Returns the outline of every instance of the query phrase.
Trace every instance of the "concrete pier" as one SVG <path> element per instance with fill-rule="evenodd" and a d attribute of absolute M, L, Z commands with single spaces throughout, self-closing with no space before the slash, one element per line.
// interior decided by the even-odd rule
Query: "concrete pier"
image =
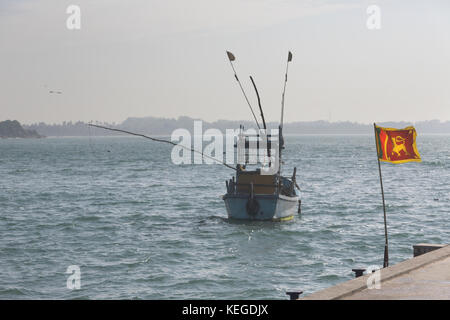
<path fill-rule="evenodd" d="M 421 249 L 425 246 L 434 247 L 431 251 L 427 249 L 428 252 L 397 264 L 380 270 L 378 275 L 371 273 L 317 292 L 299 299 L 300 300 L 333 300 L 337 299 L 366 300 L 380 300 L 423 299 L 439 299 L 450 300 L 450 245 L 430 245 L 420 244 Z M 378 278 L 379 287 L 374 286 L 374 279 Z M 369 286 L 375 288 L 369 289 Z"/>
<path fill-rule="evenodd" d="M 434 250 L 439 249 L 447 245 L 437 244 L 426 244 L 422 243 L 413 246 L 414 253 L 414 257 L 430 252 Z"/>

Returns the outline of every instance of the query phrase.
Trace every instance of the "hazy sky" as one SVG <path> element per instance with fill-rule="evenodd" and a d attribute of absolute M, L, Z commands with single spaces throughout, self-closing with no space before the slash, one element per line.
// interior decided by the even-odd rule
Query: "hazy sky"
<path fill-rule="evenodd" d="M 329 120 L 334 121 L 347 120 L 367 123 L 385 121 L 450 120 L 450 0 L 430 1 L 392 0 L 388 1 L 208 0 L 69 0 L 0 0 L 0 120 L 16 119 L 23 123 L 77 120 L 123 121 L 128 117 L 176 117 L 184 115 L 201 118 L 209 121 L 218 119 L 251 120 L 251 114 L 234 78 L 224 50 L 229 50 L 236 55 L 235 67 L 255 108 L 256 100 L 248 75 L 253 75 L 260 92 L 267 119 L 278 121 L 287 52 L 292 50 L 294 57 L 289 69 L 289 79 L 287 87 L 285 121 Z M 81 8 L 81 30 L 68 30 L 66 8 L 73 3 Z M 381 9 L 381 30 L 367 29 L 367 7 L 374 4 Z M 49 94 L 53 90 L 63 94 Z"/>

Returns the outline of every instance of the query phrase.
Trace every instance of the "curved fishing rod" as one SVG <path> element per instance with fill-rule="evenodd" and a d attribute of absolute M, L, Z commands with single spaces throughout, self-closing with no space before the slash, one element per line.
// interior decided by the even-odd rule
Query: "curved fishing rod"
<path fill-rule="evenodd" d="M 264 116 L 263 110 L 261 104 L 259 93 L 257 89 L 256 85 L 251 75 L 250 78 L 256 93 L 259 107 L 264 129 L 264 135 L 266 135 L 266 140 L 267 138 L 267 128 Z M 266 144 L 267 148 L 267 153 L 269 158 L 270 160 L 271 155 L 269 144 L 269 143 Z M 271 161 L 269 160 L 269 165 L 271 165 Z"/>
<path fill-rule="evenodd" d="M 234 75 L 240 87 L 242 92 L 251 111 L 257 126 L 259 130 L 261 130 L 260 126 L 258 122 L 252 107 L 243 88 L 239 79 L 237 75 L 234 67 L 232 61 L 236 60 L 235 59 L 235 56 L 231 53 L 232 52 L 226 51 L 229 61 L 234 73 Z"/>
<path fill-rule="evenodd" d="M 88 126 L 96 127 L 99 128 L 112 131 L 120 132 L 136 136 L 139 136 L 153 141 L 167 143 L 175 146 L 179 146 L 187 150 L 201 154 L 202 156 L 217 162 L 233 170 L 237 171 L 237 169 L 229 165 L 224 162 L 209 156 L 205 155 L 201 152 L 192 148 L 186 147 L 182 145 L 179 145 L 171 141 L 162 139 L 153 138 L 143 134 L 134 133 L 129 131 L 102 126 L 89 123 Z"/>
<path fill-rule="evenodd" d="M 262 108 L 259 94 L 257 88 L 253 79 L 251 75 L 250 78 L 256 93 L 259 107 L 262 120 L 265 131 L 267 129 L 265 120 Z"/>

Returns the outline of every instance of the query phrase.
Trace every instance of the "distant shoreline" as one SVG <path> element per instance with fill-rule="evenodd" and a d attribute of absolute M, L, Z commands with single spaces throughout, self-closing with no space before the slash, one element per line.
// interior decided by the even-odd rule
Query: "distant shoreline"
<path fill-rule="evenodd" d="M 116 135 L 106 135 L 84 136 L 83 135 L 77 136 L 46 136 L 44 140 L 59 139 L 63 139 L 80 138 L 87 139 L 110 138 L 127 138 L 142 139 L 142 137 L 129 135 L 125 134 L 118 134 Z M 331 133 L 297 134 L 284 134 L 285 137 L 302 137 L 302 136 L 306 137 L 321 136 L 325 137 L 340 136 L 344 137 L 345 136 L 365 136 L 370 137 L 374 134 L 364 133 Z M 450 136 L 450 133 L 424 133 L 419 136 Z M 0 140 L 12 140 L 35 139 L 43 139 L 41 138 L 22 138 L 18 137 L 14 138 L 8 137 L 10 138 L 1 138 Z M 170 138 L 171 135 L 168 134 L 164 135 L 152 135 L 152 137 L 163 138 Z"/>
<path fill-rule="evenodd" d="M 4 139 L 13 138 L 13 139 L 18 138 L 22 139 L 39 138 L 45 138 L 45 136 L 40 134 L 34 129 L 24 129 L 21 125 L 17 120 L 7 120 L 3 121 L 0 121 L 0 138 Z"/>
<path fill-rule="evenodd" d="M 170 136 L 174 130 L 181 128 L 186 129 L 193 134 L 194 122 L 202 120 L 188 117 L 180 117 L 176 119 L 172 119 L 151 117 L 144 118 L 129 118 L 119 124 L 97 123 L 106 126 L 143 134 L 158 136 Z M 329 134 L 336 135 L 340 134 L 344 135 L 353 134 L 351 135 L 369 134 L 373 134 L 373 125 L 346 121 L 344 122 L 331 122 L 320 120 L 321 121 L 297 122 L 288 122 L 284 124 L 283 133 L 286 135 L 324 135 Z M 28 130 L 34 130 L 39 134 L 47 137 L 76 136 L 120 136 L 120 133 L 107 132 L 102 129 L 91 127 L 85 122 L 77 121 L 79 122 L 64 122 L 61 124 L 51 124 L 41 123 L 22 126 Z M 378 125 L 386 127 L 403 128 L 414 124 L 418 134 L 450 134 L 450 121 L 442 122 L 438 120 L 429 120 L 431 121 L 405 122 L 379 122 Z M 246 128 L 255 128 L 255 123 L 250 121 L 219 120 L 212 122 L 202 121 L 202 131 L 213 128 L 225 133 L 226 129 L 238 129 L 242 124 Z M 277 128 L 279 123 L 273 122 L 267 123 L 268 129 Z"/>

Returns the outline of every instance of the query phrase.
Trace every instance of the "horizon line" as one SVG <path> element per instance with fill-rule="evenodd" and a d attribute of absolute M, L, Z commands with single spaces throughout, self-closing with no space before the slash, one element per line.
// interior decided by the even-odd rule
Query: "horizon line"
<path fill-rule="evenodd" d="M 178 121 L 182 118 L 187 118 L 191 120 L 198 121 L 202 121 L 208 123 L 214 123 L 222 121 L 235 122 L 254 122 L 251 120 L 243 120 L 219 119 L 210 121 L 199 118 L 188 116 L 182 115 L 184 116 L 172 117 L 164 117 L 146 116 L 140 117 L 130 116 L 120 122 L 115 121 L 89 120 L 90 121 L 82 120 L 64 120 L 60 122 L 53 122 L 40 121 L 30 122 L 26 123 L 16 119 L 10 119 L 0 120 L 1 121 L 14 120 L 18 121 L 23 125 L 37 125 L 42 123 L 46 125 L 63 125 L 69 123 L 75 124 L 76 123 L 103 123 L 114 124 L 118 125 L 123 123 L 127 120 L 132 119 L 145 119 L 150 118 L 164 120 L 173 120 Z M 363 125 L 373 125 L 373 123 L 382 123 L 397 122 L 401 123 L 405 122 L 408 123 L 431 122 L 436 122 L 443 123 L 450 122 L 450 120 L 433 119 L 421 120 L 392 120 L 376 121 L 368 123 L 351 120 L 337 120 L 335 121 L 320 119 L 316 120 L 296 120 L 283 123 L 285 124 L 306 123 L 323 122 L 331 124 L 344 123 L 349 123 Z M 278 123 L 278 121 L 267 121 L 267 125 L 268 124 Z"/>

